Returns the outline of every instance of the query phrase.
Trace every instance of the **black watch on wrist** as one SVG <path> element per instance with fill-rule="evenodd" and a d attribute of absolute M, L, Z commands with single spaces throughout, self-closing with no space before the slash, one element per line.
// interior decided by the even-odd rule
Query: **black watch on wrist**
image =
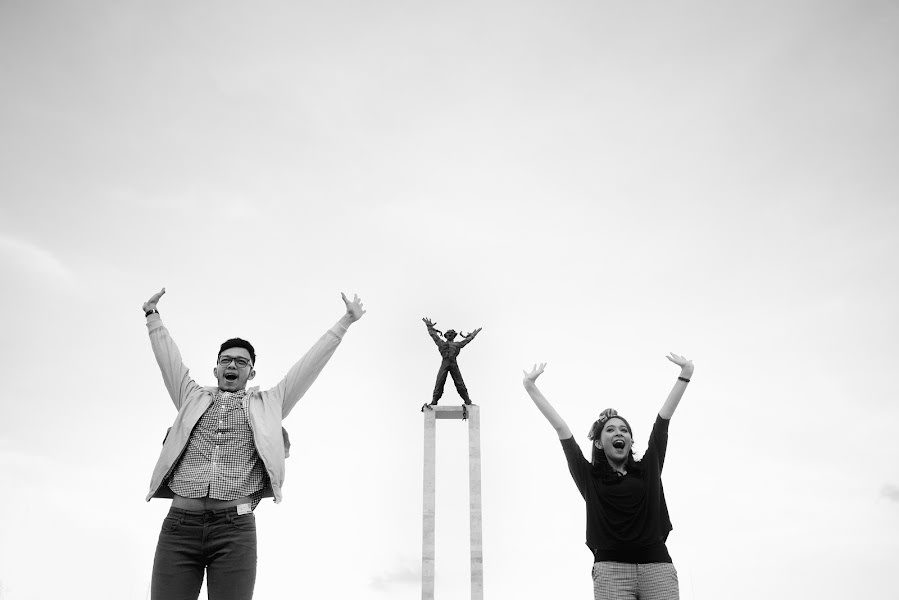
<path fill-rule="evenodd" d="M 149 317 L 152 314 L 159 314 L 158 310 L 154 308 L 155 309 L 151 309 L 145 312 L 145 317 Z"/>

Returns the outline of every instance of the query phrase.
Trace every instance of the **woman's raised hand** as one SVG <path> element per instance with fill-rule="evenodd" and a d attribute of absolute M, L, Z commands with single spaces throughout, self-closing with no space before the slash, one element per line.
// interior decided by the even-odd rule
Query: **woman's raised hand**
<path fill-rule="evenodd" d="M 527 384 L 529 383 L 533 384 L 536 380 L 543 372 L 547 363 L 540 363 L 539 365 L 535 364 L 530 372 L 526 371 L 523 371 L 524 375 L 523 383 Z"/>
<path fill-rule="evenodd" d="M 681 367 L 682 373 L 686 372 L 688 377 L 693 372 L 694 368 L 693 362 L 685 357 L 673 353 L 669 353 L 666 358 L 675 364 Z"/>

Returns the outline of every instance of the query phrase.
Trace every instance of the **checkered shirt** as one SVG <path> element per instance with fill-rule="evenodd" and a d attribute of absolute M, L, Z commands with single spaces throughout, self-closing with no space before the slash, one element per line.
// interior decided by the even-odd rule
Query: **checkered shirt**
<path fill-rule="evenodd" d="M 247 391 L 227 392 L 219 390 L 215 395 L 213 402 L 191 432 L 188 444 L 182 456 L 173 469 L 167 484 L 174 493 L 187 498 L 198 498 L 207 497 L 222 500 L 232 500 L 246 496 L 252 496 L 254 509 L 261 499 L 267 476 L 255 445 L 249 423 L 249 409 L 245 397 Z"/>

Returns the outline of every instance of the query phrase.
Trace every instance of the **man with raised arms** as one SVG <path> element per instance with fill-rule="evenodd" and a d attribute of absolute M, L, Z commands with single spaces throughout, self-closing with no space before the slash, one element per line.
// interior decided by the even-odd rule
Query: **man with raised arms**
<path fill-rule="evenodd" d="M 152 600 L 197 600 L 205 572 L 210 600 L 247 600 L 252 598 L 256 573 L 257 542 L 254 510 L 263 497 L 273 497 L 277 504 L 281 499 L 289 441 L 281 423 L 320 374 L 350 326 L 365 313 L 358 295 L 351 301 L 341 293 L 347 312 L 313 345 L 276 386 L 265 391 L 247 385 L 255 376 L 256 353 L 254 347 L 244 339 L 232 338 L 221 344 L 213 372 L 217 385 L 204 387 L 193 381 L 177 347 L 161 320 L 157 306 L 165 291 L 165 287 L 143 304 L 151 344 L 167 390 L 178 412 L 166 436 L 146 498 L 172 498 L 171 508 L 163 523 L 154 559 L 151 588 Z"/>

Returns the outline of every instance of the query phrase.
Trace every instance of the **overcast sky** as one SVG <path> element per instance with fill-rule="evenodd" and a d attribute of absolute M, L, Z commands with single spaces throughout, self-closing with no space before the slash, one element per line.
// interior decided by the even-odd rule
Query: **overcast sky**
<path fill-rule="evenodd" d="M 344 311 L 339 292 L 360 294 L 368 310 L 286 423 L 293 443 L 281 505 L 265 500 L 257 509 L 260 560 L 255 598 L 420 598 L 422 403 L 429 399 L 440 358 L 420 319 L 428 315 L 441 329 L 484 330 L 459 358 L 462 372 L 481 413 L 485 598 L 590 598 L 592 587 L 583 508 L 557 438 L 521 387 L 521 369 L 547 361 L 540 385 L 587 451 L 586 432 L 602 408 L 615 407 L 633 423 L 638 453 L 679 370 L 664 358 L 671 351 L 693 358 L 697 370 L 672 424 L 663 480 L 674 529 L 668 540 L 684 600 L 885 597 L 899 593 L 899 457 L 896 364 L 899 359 L 899 6 L 886 0 L 800 0 L 647 2 L 592 0 L 180 2 L 0 0 L 0 252 L 3 388 L 0 425 L 0 599 L 145 600 L 158 532 L 169 501 L 143 501 L 164 433 L 175 416 L 149 346 L 140 304 L 165 285 L 160 311 L 198 383 L 210 385 L 217 347 L 226 337 L 246 337 L 258 348 L 256 385 L 271 387 Z M 468 598 L 466 424 L 438 422 L 437 598 Z M 450 383 L 443 403 L 460 403 Z"/>

